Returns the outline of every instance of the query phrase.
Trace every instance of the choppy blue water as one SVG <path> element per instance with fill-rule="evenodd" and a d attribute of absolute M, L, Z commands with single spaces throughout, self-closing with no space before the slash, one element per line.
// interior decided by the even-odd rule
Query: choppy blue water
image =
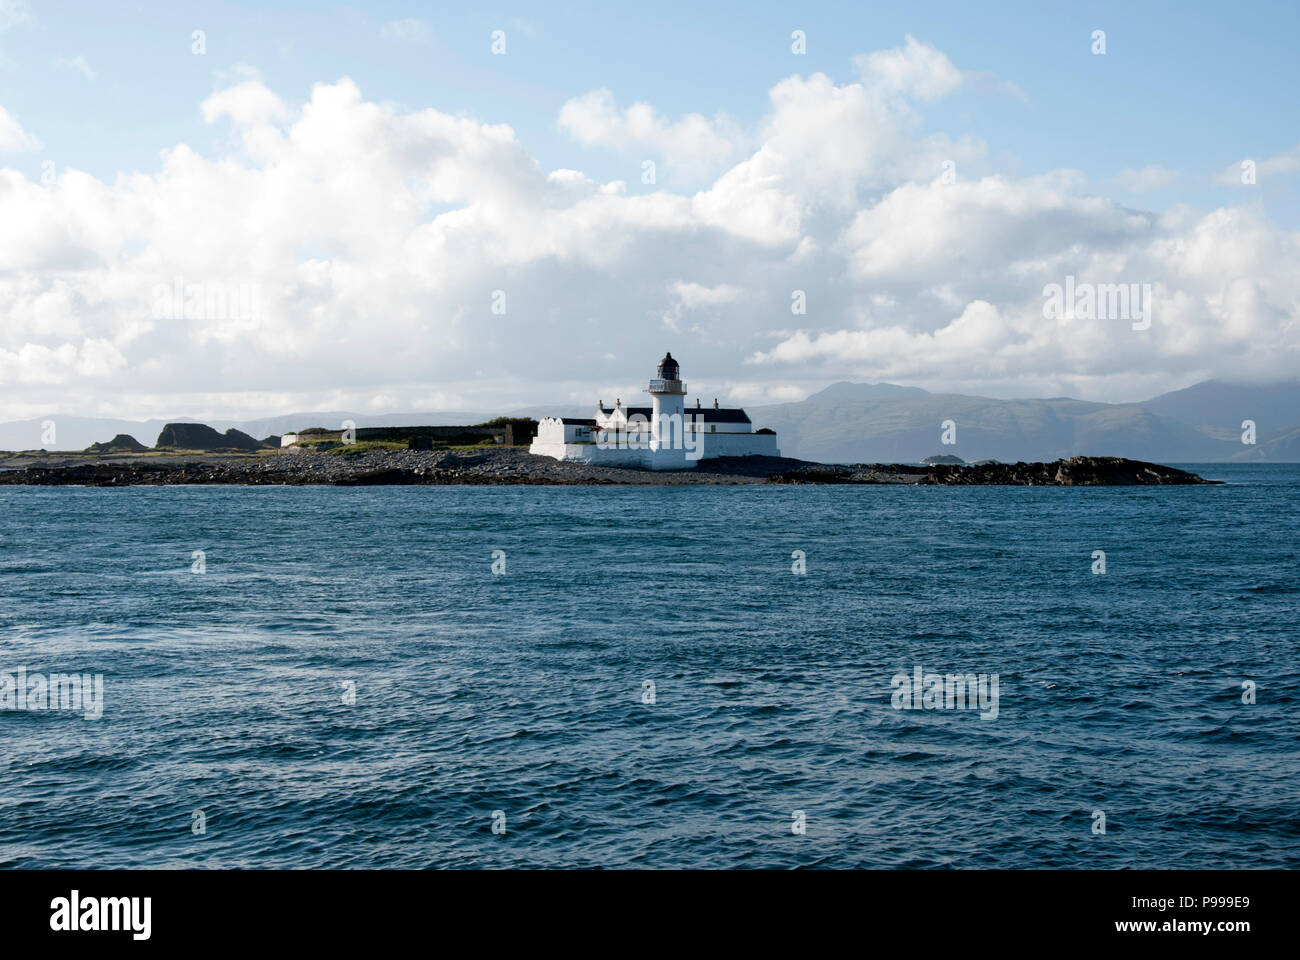
<path fill-rule="evenodd" d="M 68 712 L 0 711 L 0 865 L 216 867 L 1268 867 L 1300 865 L 1300 676 L 1297 625 L 1300 466 L 1193 466 L 1229 486 L 1112 489 L 837 487 L 595 488 L 0 488 L 0 671 L 103 673 L 106 705 L 98 721 Z M 1000 675 L 997 719 L 969 710 L 894 710 L 890 678 L 916 668 Z M 1107 573 L 1093 575 L 1093 550 L 1106 551 Z M 794 550 L 806 552 L 807 575 L 792 573 Z M 1242 703 L 1243 680 L 1257 683 L 1256 704 Z M 505 550 L 505 575 L 492 573 L 492 551 Z M 191 573 L 194 550 L 206 552 L 206 573 Z M 505 834 L 493 834 L 493 811 L 505 813 Z M 806 834 L 792 833 L 796 810 L 805 813 Z"/>

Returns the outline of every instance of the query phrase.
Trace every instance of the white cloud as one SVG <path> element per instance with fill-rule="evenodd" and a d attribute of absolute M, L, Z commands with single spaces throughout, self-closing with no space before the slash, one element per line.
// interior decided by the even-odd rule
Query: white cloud
<path fill-rule="evenodd" d="M 699 114 L 691 114 L 673 123 L 646 103 L 636 103 L 625 109 L 619 109 L 612 93 L 606 89 L 597 89 L 569 100 L 561 107 L 558 124 L 577 141 L 588 146 L 602 146 L 625 152 L 639 150 L 663 159 L 668 168 L 663 172 L 670 175 L 679 167 L 688 178 L 716 170 L 726 161 L 733 158 L 739 149 L 739 137 L 732 124 L 723 116 L 710 120 Z"/>
<path fill-rule="evenodd" d="M 797 242 L 807 219 L 827 207 L 849 210 L 880 189 L 915 178 L 927 180 L 940 174 L 945 160 L 964 168 L 977 163 L 985 154 L 984 144 L 967 139 L 955 141 L 941 135 L 922 137 L 916 134 L 917 119 L 892 85 L 886 91 L 867 83 L 838 84 L 819 72 L 808 77 L 792 76 L 778 83 L 770 91 L 771 110 L 758 137 L 761 145 L 751 156 L 728 171 L 694 201 L 699 214 L 751 238 L 777 243 Z"/>
<path fill-rule="evenodd" d="M 244 71 L 200 104 L 203 118 L 232 132 L 224 151 L 208 157 L 181 143 L 163 150 L 157 169 L 102 180 L 69 168 L 50 186 L 0 168 L 0 399 L 15 417 L 58 409 L 138 416 L 436 405 L 476 411 L 597 394 L 597 387 L 642 382 L 666 348 L 682 360 L 687 378 L 754 399 L 796 397 L 826 378 L 981 384 L 992 390 L 1067 381 L 1083 393 L 1126 400 L 1209 376 L 1293 374 L 1300 356 L 1300 235 L 1277 228 L 1255 208 L 1141 213 L 1085 191 L 1082 178 L 1067 171 L 1032 178 L 966 173 L 983 156 L 981 143 L 922 136 L 910 103 L 953 87 L 945 62 L 904 47 L 846 84 L 820 74 L 784 79 L 771 89 L 769 114 L 753 132 L 734 136 L 595 100 L 568 121 L 591 124 L 593 142 L 667 143 L 683 157 L 718 157 L 703 131 L 752 146 L 700 190 L 629 193 L 622 181 L 601 182 L 574 168 L 544 169 L 509 127 L 434 108 L 410 112 L 366 99 L 350 79 L 316 85 L 301 103 L 290 103 Z M 1083 282 L 1150 282 L 1156 297 L 1154 323 L 1144 334 L 1124 323 L 1044 321 L 1042 287 L 1071 275 Z M 159 295 L 180 285 L 184 301 L 192 290 L 225 296 L 174 319 L 154 309 Z M 0 142 L 29 142 L 18 121 L 0 111 Z M 961 159 L 958 182 L 943 182 L 940 160 Z M 807 313 L 790 312 L 794 290 L 806 292 Z M 505 313 L 491 310 L 496 290 L 505 294 Z"/>
<path fill-rule="evenodd" d="M 688 309 L 692 309 L 735 302 L 741 295 L 741 291 L 737 287 L 727 284 L 710 287 L 696 283 L 677 281 L 671 285 L 672 291 L 683 306 Z"/>
<path fill-rule="evenodd" d="M 426 23 L 421 20 L 412 18 L 407 18 L 387 22 L 381 28 L 380 33 L 382 38 L 418 43 L 425 43 L 431 36 L 431 32 Z"/>
<path fill-rule="evenodd" d="M 80 73 L 85 79 L 93 81 L 98 75 L 82 54 L 72 58 L 59 57 L 54 60 L 55 66 Z"/>
<path fill-rule="evenodd" d="M 72 378 L 95 379 L 124 366 L 126 361 L 111 342 L 100 339 L 87 339 L 78 347 L 72 343 L 64 343 L 54 348 L 28 342 L 13 353 L 0 347 L 0 382 L 14 380 L 20 385 L 61 384 Z"/>
<path fill-rule="evenodd" d="M 1121 189 L 1134 194 L 1139 194 L 1169 186 L 1178 178 L 1178 172 L 1156 165 L 1148 165 L 1138 169 L 1127 169 L 1116 175 L 1114 180 Z"/>
<path fill-rule="evenodd" d="M 705 311 L 738 301 L 743 295 L 743 291 L 729 284 L 721 284 L 712 287 L 693 282 L 685 282 L 678 280 L 668 286 L 674 302 L 672 308 L 664 313 L 661 318 L 665 327 L 675 333 L 680 333 L 683 328 L 682 321 L 687 313 L 695 311 Z M 703 329 L 697 321 L 690 329 L 695 333 Z"/>
<path fill-rule="evenodd" d="M 783 341 L 770 351 L 756 354 L 751 362 L 796 364 L 831 361 L 856 365 L 878 365 L 884 357 L 895 363 L 904 356 L 919 365 L 912 376 L 953 365 L 969 370 L 972 365 L 987 364 L 996 371 L 1000 351 L 1025 343 L 1026 331 L 1014 329 L 1002 316 L 997 307 L 982 299 L 967 304 L 959 315 L 934 332 L 915 332 L 899 326 L 860 330 L 837 330 L 811 336 L 802 330 Z"/>
<path fill-rule="evenodd" d="M 35 137 L 25 131 L 16 118 L 0 105 L 0 152 L 11 152 L 38 151 L 43 148 L 41 142 Z"/>
<path fill-rule="evenodd" d="M 251 79 L 212 94 L 201 105 L 201 113 L 206 123 L 214 123 L 223 118 L 228 118 L 238 127 L 252 127 L 288 119 L 289 112 L 285 104 L 258 79 Z"/>
<path fill-rule="evenodd" d="M 963 82 L 964 76 L 945 55 L 929 44 L 918 41 L 908 34 L 902 47 L 862 55 L 854 59 L 866 80 L 888 94 L 913 98 L 928 102 L 937 100 L 956 90 Z"/>
<path fill-rule="evenodd" d="M 869 260 L 871 282 L 912 287 L 905 311 L 874 317 L 862 310 L 858 326 L 796 331 L 771 348 L 751 354 L 750 364 L 808 371 L 810 366 L 831 375 L 910 380 L 914 382 L 1009 384 L 1071 378 L 1078 385 L 1096 384 L 1102 398 L 1114 398 L 1114 384 L 1125 383 L 1138 395 L 1149 382 L 1151 392 L 1214 375 L 1274 379 L 1293 377 L 1300 348 L 1300 282 L 1284 266 L 1300 252 L 1300 236 L 1277 229 L 1248 210 L 1224 209 L 1188 222 L 1176 217 L 1129 220 L 1118 207 L 1080 207 L 1048 190 L 1028 188 L 1014 199 L 1000 180 L 973 213 L 967 204 L 902 206 L 917 216 L 883 224 L 880 240 L 897 235 L 904 253 Z M 1061 322 L 1044 320 L 1042 286 L 1063 281 L 1068 274 L 1079 283 L 1150 283 L 1154 318 L 1150 331 L 1135 332 L 1127 319 Z M 955 317 L 944 297 L 927 308 L 925 282 L 941 276 L 945 294 L 965 303 Z M 947 245 L 947 270 L 916 245 L 916 238 L 938 230 L 936 250 Z M 1069 241 L 1042 226 L 1067 217 Z M 898 189 L 905 201 L 918 189 L 909 185 Z M 996 303 L 978 297 L 996 290 Z M 891 196 L 881 206 L 901 202 Z"/>
<path fill-rule="evenodd" d="M 1064 254 L 1079 246 L 1111 245 L 1149 232 L 1153 217 L 1127 210 L 1104 198 L 1079 195 L 1071 189 L 1079 178 L 1065 173 L 1017 181 L 995 175 L 975 181 L 908 183 L 896 188 L 874 205 L 858 212 L 841 238 L 853 274 L 862 280 L 922 284 L 943 278 L 946 283 L 993 273 L 1015 275 L 1025 266 Z"/>

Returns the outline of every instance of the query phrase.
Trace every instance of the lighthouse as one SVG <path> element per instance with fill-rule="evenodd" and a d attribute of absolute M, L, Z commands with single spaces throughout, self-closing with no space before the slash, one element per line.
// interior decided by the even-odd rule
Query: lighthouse
<path fill-rule="evenodd" d="M 658 365 L 656 378 L 650 380 L 647 388 L 652 398 L 652 408 L 650 448 L 653 460 L 658 463 L 679 459 L 685 461 L 685 441 L 684 400 L 687 386 L 680 378 L 679 364 L 668 352 Z"/>
<path fill-rule="evenodd" d="M 692 408 L 685 408 L 686 384 L 681 380 L 679 363 L 668 352 L 658 364 L 656 377 L 647 383 L 653 406 L 630 406 L 618 401 L 610 408 L 598 400 L 593 418 L 545 417 L 539 422 L 538 431 L 529 448 L 531 453 L 573 462 L 657 470 L 691 470 L 706 458 L 755 456 L 780 457 L 775 432 L 765 428 L 756 431 L 744 409 L 720 407 L 716 399 L 710 407 L 701 407 L 698 399 Z"/>

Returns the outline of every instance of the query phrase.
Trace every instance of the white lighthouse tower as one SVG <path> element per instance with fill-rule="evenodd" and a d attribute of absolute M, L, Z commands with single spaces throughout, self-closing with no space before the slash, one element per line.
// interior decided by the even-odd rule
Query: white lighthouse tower
<path fill-rule="evenodd" d="M 755 430 L 748 415 L 741 408 L 721 408 L 715 398 L 712 407 L 702 407 L 698 398 L 692 408 L 683 408 L 687 387 L 680 377 L 679 363 L 668 353 L 658 365 L 656 378 L 649 381 L 647 388 L 654 406 L 624 406 L 620 399 L 611 408 L 598 401 L 592 418 L 546 417 L 539 421 L 537 434 L 529 448 L 531 453 L 571 462 L 656 470 L 686 470 L 696 468 L 703 460 L 754 456 L 779 457 L 775 432 L 766 428 Z"/>
<path fill-rule="evenodd" d="M 686 384 L 681 381 L 678 362 L 671 357 L 671 353 L 667 353 L 658 365 L 656 378 L 649 381 L 648 390 L 652 398 L 652 408 L 650 449 L 652 461 L 655 467 L 661 469 L 667 467 L 685 464 L 686 454 L 684 403 Z"/>

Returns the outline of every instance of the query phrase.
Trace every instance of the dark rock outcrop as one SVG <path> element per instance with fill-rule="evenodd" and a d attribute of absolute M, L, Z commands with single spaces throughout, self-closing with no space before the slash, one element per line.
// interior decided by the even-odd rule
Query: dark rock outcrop
<path fill-rule="evenodd" d="M 924 458 L 921 462 L 925 464 L 936 465 L 936 464 L 959 465 L 964 465 L 965 461 L 960 458 L 953 455 L 935 455 Z"/>
<path fill-rule="evenodd" d="M 819 465 L 777 473 L 767 478 L 769 483 L 794 484 L 853 484 L 996 485 L 1107 486 L 1197 484 L 1217 483 L 1179 469 L 1146 462 L 1112 457 L 1074 457 L 1047 463 L 1035 463 L 954 465 L 942 464 L 915 466 L 892 464 Z"/>
<path fill-rule="evenodd" d="M 133 437 L 126 434 L 118 434 L 111 441 L 93 443 L 85 452 L 92 453 L 139 453 L 146 452 L 150 449 L 142 444 Z"/>
<path fill-rule="evenodd" d="M 253 437 L 233 428 L 229 429 L 223 434 L 204 424 L 194 423 L 168 423 L 163 429 L 156 443 L 156 447 L 208 452 L 223 451 L 254 451 L 262 448 L 262 444 Z"/>

